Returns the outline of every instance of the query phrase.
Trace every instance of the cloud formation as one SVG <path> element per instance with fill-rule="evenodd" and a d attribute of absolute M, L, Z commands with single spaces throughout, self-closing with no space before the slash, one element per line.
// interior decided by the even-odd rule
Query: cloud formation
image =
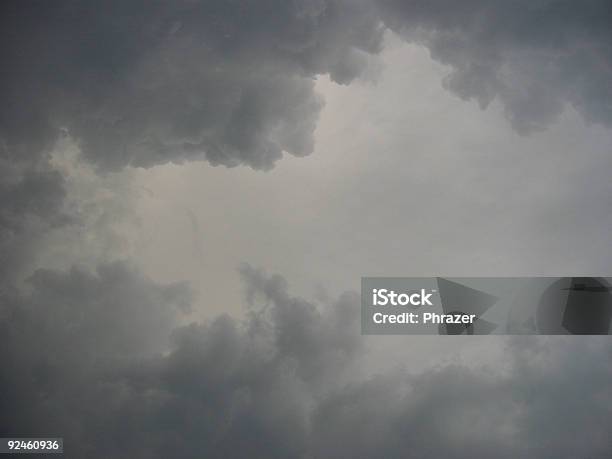
<path fill-rule="evenodd" d="M 120 264 L 102 266 L 96 275 L 73 270 L 62 274 L 44 271 L 34 274 L 31 295 L 19 297 L 20 308 L 3 312 L 1 358 L 5 365 L 0 384 L 2 399 L 2 431 L 24 435 L 42 431 L 65 436 L 67 457 L 174 457 L 178 458 L 221 457 L 413 457 L 500 457 L 602 457 L 611 450 L 607 431 L 612 419 L 612 409 L 608 384 L 612 371 L 611 355 L 604 340 L 541 339 L 508 341 L 507 361 L 493 367 L 455 364 L 438 367 L 417 375 L 399 371 L 363 379 L 356 376 L 364 352 L 363 339 L 359 332 L 359 295 L 346 293 L 328 304 L 318 306 L 289 294 L 285 280 L 245 266 L 242 270 L 252 308 L 244 322 L 223 316 L 209 322 L 175 327 L 176 312 L 185 309 L 189 296 L 181 285 L 157 286 Z M 172 344 L 169 352 L 159 353 L 171 329 Z"/>
<path fill-rule="evenodd" d="M 612 7 L 604 0 L 577 3 L 557 0 L 535 2 L 424 2 L 316 0 L 292 2 L 269 0 L 263 2 L 225 1 L 155 3 L 145 2 L 110 2 L 102 9 L 97 4 L 67 1 L 51 4 L 32 2 L 3 2 L 1 53 L 6 70 L 0 78 L 3 105 L 0 111 L 1 156 L 23 160 L 48 149 L 62 128 L 79 141 L 84 154 L 101 168 L 117 170 L 127 165 L 148 167 L 162 163 L 201 159 L 228 166 L 245 164 L 257 169 L 270 169 L 283 151 L 300 156 L 313 152 L 313 133 L 323 101 L 313 92 L 313 77 L 327 73 L 337 83 L 349 83 L 362 73 L 382 47 L 383 32 L 387 26 L 408 40 L 428 46 L 433 58 L 452 67 L 444 86 L 465 99 L 475 99 L 484 108 L 497 98 L 502 103 L 514 127 L 521 133 L 542 129 L 558 116 L 567 104 L 573 105 L 587 120 L 609 125 L 612 121 L 610 78 L 612 74 Z"/>
<path fill-rule="evenodd" d="M 201 159 L 228 166 L 245 164 L 257 169 L 269 169 L 284 151 L 300 156 L 312 153 L 312 135 L 322 102 L 313 92 L 313 76 L 324 73 L 343 84 L 355 79 L 368 64 L 368 56 L 381 49 L 382 27 L 367 2 L 343 1 L 271 2 L 232 1 L 152 3 L 148 2 L 111 2 L 101 9 L 98 4 L 66 1 L 58 4 L 10 2 L 3 5 L 2 42 L 1 54 L 9 72 L 3 72 L 0 82 L 4 102 L 0 114 L 0 133 L 6 155 L 35 155 L 51 143 L 61 128 L 78 140 L 85 156 L 104 169 L 117 169 L 127 165 L 148 167 L 168 162 Z"/>
<path fill-rule="evenodd" d="M 62 176 L 56 171 L 52 170 L 46 165 L 31 165 L 23 166 L 8 162 L 1 162 L 0 167 L 0 256 L 2 260 L 0 267 L 0 288 L 13 281 L 18 277 L 27 262 L 37 250 L 40 243 L 39 239 L 41 235 L 68 222 L 70 217 L 63 211 L 62 205 L 65 195 L 63 180 Z"/>
<path fill-rule="evenodd" d="M 450 66 L 451 72 L 443 82 L 446 87 L 463 99 L 475 99 L 483 109 L 496 99 L 500 101 L 513 127 L 521 134 L 543 129 L 558 117 L 568 104 L 581 113 L 587 121 L 610 126 L 612 122 L 612 41 L 612 7 L 607 0 L 591 0 L 584 2 L 557 0 L 506 2 L 473 1 L 455 2 L 446 0 L 412 1 L 380 0 L 384 22 L 408 40 L 423 44 L 429 49 L 432 58 Z"/>
<path fill-rule="evenodd" d="M 191 299 L 189 289 L 183 284 L 160 286 L 145 278 L 125 263 L 99 265 L 96 273 L 74 268 L 66 272 L 39 270 L 29 279 L 29 294 L 22 290 L 5 289 L 1 292 L 0 321 L 0 360 L 4 368 L 1 378 L 2 394 L 0 398 L 0 432 L 16 435 L 20 432 L 62 431 L 71 432 L 82 428 L 78 425 L 104 405 L 120 394 L 112 391 L 113 370 L 120 363 L 151 356 L 166 349 L 168 334 L 177 323 L 181 311 L 188 311 Z"/>
<path fill-rule="evenodd" d="M 50 162 L 50 153 L 60 136 L 68 135 L 77 142 L 84 157 L 102 172 L 202 159 L 217 165 L 270 169 L 284 152 L 301 157 L 313 151 L 313 133 L 323 101 L 313 92 L 315 76 L 328 73 L 336 83 L 347 84 L 364 73 L 381 48 L 385 27 L 429 49 L 433 58 L 451 67 L 445 86 L 463 99 L 475 99 L 483 108 L 498 99 L 516 130 L 525 133 L 544 128 L 570 103 L 588 120 L 608 126 L 612 123 L 610 73 L 612 58 L 610 5 L 604 1 L 494 2 L 314 0 L 294 2 L 269 0 L 150 3 L 113 1 L 104 4 L 76 2 L 3 2 L 0 17 L 0 53 L 5 71 L 0 74 L 0 244 L 0 433 L 19 436 L 47 434 L 66 437 L 67 457 L 406 457 L 533 457 L 609 456 L 611 354 L 605 340 L 557 339 L 507 342 L 508 361 L 491 368 L 469 365 L 442 366 L 416 376 L 402 371 L 366 378 L 358 376 L 365 345 L 358 329 L 358 295 L 349 292 L 321 306 L 291 295 L 283 278 L 245 267 L 243 273 L 251 306 L 244 322 L 225 315 L 209 322 L 182 325 L 190 302 L 190 290 L 183 284 L 158 285 L 125 263 L 100 264 L 97 269 L 37 270 L 23 289 L 12 281 L 21 266 L 36 251 L 42 235 L 79 217 L 65 208 L 66 181 Z"/>

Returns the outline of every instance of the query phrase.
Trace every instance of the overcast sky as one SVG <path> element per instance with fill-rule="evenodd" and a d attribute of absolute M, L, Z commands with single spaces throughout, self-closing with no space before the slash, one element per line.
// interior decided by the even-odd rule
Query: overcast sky
<path fill-rule="evenodd" d="M 607 1 L 463 2 L 328 1 L 110 2 L 105 6 L 67 1 L 54 3 L 6 2 L 0 17 L 2 63 L 0 122 L 0 363 L 0 436 L 63 436 L 67 457 L 424 457 L 610 457 L 612 348 L 607 337 L 467 337 L 362 337 L 359 332 L 359 288 L 361 276 L 609 276 L 612 272 L 612 7 Z"/>

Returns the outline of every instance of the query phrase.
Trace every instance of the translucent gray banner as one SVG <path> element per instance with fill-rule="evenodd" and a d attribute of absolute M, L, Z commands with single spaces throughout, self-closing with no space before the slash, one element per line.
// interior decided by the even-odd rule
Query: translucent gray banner
<path fill-rule="evenodd" d="M 491 334 L 514 335 L 522 334 L 533 335 L 609 335 L 612 316 L 612 278 L 608 277 L 464 278 L 386 278 L 364 277 L 361 284 L 362 334 L 486 335 Z"/>

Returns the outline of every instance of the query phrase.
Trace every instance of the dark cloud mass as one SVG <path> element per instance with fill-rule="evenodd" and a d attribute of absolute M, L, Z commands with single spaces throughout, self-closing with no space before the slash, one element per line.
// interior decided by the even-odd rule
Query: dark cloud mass
<path fill-rule="evenodd" d="M 247 266 L 242 270 L 251 304 L 247 319 L 241 322 L 226 316 L 204 323 L 175 327 L 176 319 L 189 303 L 189 293 L 182 285 L 157 286 L 122 264 L 103 265 L 95 275 L 76 270 L 64 273 L 40 271 L 32 277 L 32 291 L 13 300 L 19 307 L 2 311 L 0 358 L 2 362 L 0 428 L 4 433 L 26 435 L 42 432 L 64 436 L 68 457 L 162 458 L 241 457 L 281 458 L 444 457 L 522 457 L 603 457 L 610 452 L 609 428 L 612 418 L 609 382 L 612 372 L 611 354 L 605 340 L 508 341 L 506 351 L 507 364 L 501 368 L 457 365 L 440 366 L 417 376 L 401 371 L 370 378 L 355 377 L 365 349 L 359 331 L 359 300 L 357 294 L 345 294 L 329 304 L 318 306 L 290 295 L 281 276 L 270 277 Z M 170 333 L 173 343 L 168 353 L 160 353 Z M 459 341 L 449 340 L 449 352 Z"/>
<path fill-rule="evenodd" d="M 312 152 L 312 135 L 322 102 L 313 92 L 313 76 L 328 72 L 337 82 L 348 83 L 360 74 L 372 53 L 379 51 L 383 29 L 370 8 L 360 1 L 310 1 L 108 2 L 104 4 L 68 1 L 59 3 L 4 2 L 1 27 L 3 64 L 7 70 L 0 78 L 4 103 L 0 113 L 0 132 L 9 155 L 33 155 L 49 144 L 62 127 L 79 141 L 85 155 L 104 169 L 116 169 L 128 165 L 148 167 L 169 161 L 180 162 L 187 159 L 204 159 L 228 166 L 243 164 L 259 169 L 269 169 L 284 151 L 301 156 Z"/>
<path fill-rule="evenodd" d="M 2 290 L 0 313 L 0 358 L 3 368 L 0 378 L 0 432 L 16 435 L 20 432 L 62 431 L 73 432 L 81 428 L 80 423 L 98 408 L 121 395 L 113 390 L 114 368 L 121 363 L 126 364 L 132 359 L 148 357 L 166 348 L 168 332 L 176 325 L 179 311 L 187 311 L 191 302 L 189 290 L 182 284 L 160 286 L 143 277 L 123 262 L 100 266 L 95 274 L 75 268 L 67 272 L 39 270 L 29 280 L 29 292 L 7 289 Z"/>
<path fill-rule="evenodd" d="M 434 58 L 450 66 L 451 71 L 443 84 L 464 99 L 475 99 L 483 108 L 497 98 L 519 133 L 545 128 L 570 103 L 588 120 L 608 125 L 612 122 L 612 8 L 607 0 L 575 2 L 557 0 L 530 2 L 369 1 L 244 1 L 106 2 L 103 8 L 98 2 L 3 2 L 0 17 L 0 55 L 3 67 L 0 77 L 0 180 L 12 176 L 16 165 L 37 180 L 59 135 L 68 134 L 78 142 L 84 156 L 103 170 L 118 170 L 128 165 L 148 167 L 162 163 L 199 159 L 226 166 L 244 164 L 257 169 L 270 169 L 284 151 L 301 157 L 313 151 L 313 133 L 323 101 L 314 93 L 314 76 L 328 73 L 335 82 L 348 83 L 360 76 L 381 48 L 385 26 L 409 40 L 426 45 Z M 53 179 L 55 190 L 38 206 L 20 190 L 20 198 L 48 213 L 61 206 L 61 199 L 50 201 L 61 194 L 61 178 L 47 177 L 47 187 Z M 0 187 L 1 201 L 9 199 L 18 182 L 12 179 Z M 3 228 L 2 244 L 11 239 Z"/>
<path fill-rule="evenodd" d="M 31 258 L 38 248 L 40 235 L 52 229 L 68 222 L 70 218 L 63 210 L 62 205 L 65 195 L 62 176 L 58 172 L 50 170 L 46 164 L 23 167 L 10 162 L 0 163 L 0 288 L 13 281 L 21 274 L 27 262 Z"/>
<path fill-rule="evenodd" d="M 432 57 L 452 67 L 445 85 L 460 97 L 476 99 L 483 108 L 498 97 L 516 129 L 524 133 L 547 126 L 569 102 L 589 120 L 609 125 L 612 121 L 612 32 L 612 8 L 607 0 L 579 2 L 556 0 L 530 2 L 436 1 L 381 2 L 316 0 L 298 1 L 106 2 L 103 7 L 95 2 L 3 2 L 0 27 L 2 59 L 0 125 L 3 156 L 22 159 L 45 151 L 63 127 L 80 142 L 84 155 L 104 169 L 116 169 L 128 165 L 148 167 L 166 162 L 199 159 L 229 166 L 245 164 L 258 169 L 269 169 L 284 151 L 297 155 L 308 155 L 313 149 L 312 135 L 322 102 L 313 92 L 313 76 L 327 73 L 338 83 L 349 83 L 367 67 L 369 59 L 380 51 L 385 24 L 411 41 L 422 43 L 430 49 Z"/>
<path fill-rule="evenodd" d="M 185 284 L 156 284 L 125 262 L 100 264 L 97 269 L 36 270 L 22 286 L 23 268 L 36 253 L 43 234 L 79 218 L 65 208 L 65 178 L 52 166 L 51 152 L 61 135 L 78 142 L 83 158 L 103 172 L 201 159 L 217 165 L 270 169 L 284 152 L 301 157 L 313 152 L 313 134 L 323 102 L 314 90 L 314 78 L 323 74 L 344 85 L 363 75 L 380 51 L 386 27 L 410 41 L 427 46 L 433 58 L 449 66 L 446 88 L 465 99 L 475 99 L 483 108 L 498 99 L 516 130 L 526 133 L 547 127 L 569 103 L 589 121 L 612 124 L 612 4 L 608 1 L 406 1 L 317 0 L 65 2 L 3 1 L 0 9 L 0 305 L 0 436 L 64 436 L 67 458 L 188 458 L 533 457 L 555 458 L 610 457 L 612 356 L 606 339 L 507 340 L 506 361 L 495 368 L 461 364 L 440 366 L 416 375 L 400 371 L 373 377 L 362 377 L 364 340 L 359 333 L 359 297 L 349 292 L 321 306 L 289 294 L 285 280 L 245 266 L 242 270 L 250 305 L 245 321 L 223 316 L 209 322 L 185 325 L 192 295 Z M 448 340 L 449 352 L 460 341 Z"/>
<path fill-rule="evenodd" d="M 588 120 L 610 126 L 612 122 L 612 4 L 606 0 L 589 0 L 581 2 L 562 0 L 520 1 L 499 1 L 473 0 L 457 2 L 450 0 L 421 1 L 381 0 L 383 15 L 386 24 L 409 40 L 426 45 L 433 58 L 451 67 L 452 71 L 444 81 L 445 87 L 465 99 L 475 99 L 483 109 L 497 98 L 502 104 L 514 128 L 522 134 L 547 127 L 570 104 Z"/>
<path fill-rule="evenodd" d="M 258 169 L 270 169 L 283 151 L 300 156 L 312 153 L 315 124 L 323 101 L 313 92 L 314 76 L 328 72 L 336 82 L 347 83 L 358 76 L 381 46 L 382 28 L 371 8 L 361 1 L 334 1 L 290 2 L 280 1 L 140 2 L 111 1 L 106 3 L 70 1 L 56 3 L 8 1 L 0 5 L 0 93 L 2 101 L 0 108 L 0 282 L 15 279 L 47 230 L 79 219 L 64 208 L 64 185 L 62 176 L 50 165 L 50 154 L 59 139 L 68 135 L 79 144 L 83 157 L 103 171 L 117 171 L 129 165 L 149 167 L 170 162 L 204 159 L 215 165 L 233 166 L 243 164 Z"/>

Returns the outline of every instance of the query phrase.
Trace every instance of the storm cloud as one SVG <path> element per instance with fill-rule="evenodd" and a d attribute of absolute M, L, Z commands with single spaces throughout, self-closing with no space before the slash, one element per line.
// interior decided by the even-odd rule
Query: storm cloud
<path fill-rule="evenodd" d="M 507 2 L 471 1 L 456 2 L 444 0 L 424 1 L 407 1 L 381 0 L 384 22 L 406 39 L 422 44 L 428 48 L 433 58 L 450 67 L 451 71 L 444 81 L 444 86 L 463 99 L 475 99 L 483 109 L 495 100 L 500 100 L 514 128 L 522 134 L 543 129 L 556 119 L 568 105 L 573 106 L 588 121 L 610 126 L 612 122 L 612 36 L 612 5 L 606 0 L 590 0 L 583 2 L 556 0 Z"/>
<path fill-rule="evenodd" d="M 0 80 L 4 102 L 0 114 L 0 130 L 5 155 L 37 155 L 63 128 L 79 141 L 84 155 L 104 169 L 117 169 L 128 165 L 149 167 L 156 164 L 202 158 L 226 166 L 245 164 L 258 169 L 269 169 L 284 151 L 300 156 L 311 153 L 313 146 L 312 134 L 322 102 L 313 92 L 313 77 L 324 72 L 342 84 L 352 81 L 368 65 L 368 56 L 380 50 L 383 28 L 366 2 L 282 2 L 111 2 L 103 5 L 70 1 L 52 4 L 11 2 L 3 4 L 1 52 L 5 69 Z"/>
<path fill-rule="evenodd" d="M 384 30 L 388 27 L 408 40 L 428 46 L 433 58 L 451 67 L 445 86 L 464 99 L 475 99 L 484 108 L 497 98 L 504 106 L 513 126 L 522 133 L 544 128 L 571 103 L 587 120 L 609 125 L 612 121 L 610 78 L 612 74 L 611 6 L 604 0 L 577 3 L 558 0 L 535 2 L 404 2 L 326 1 L 320 0 L 289 2 L 268 0 L 263 2 L 239 1 L 175 2 L 108 2 L 104 5 L 68 1 L 50 4 L 35 2 L 3 2 L 0 52 L 5 70 L 0 77 L 3 104 L 0 110 L 1 155 L 22 160 L 46 151 L 63 128 L 79 141 L 84 155 L 103 169 L 118 169 L 127 165 L 148 167 L 162 163 L 201 159 L 228 166 L 243 164 L 259 169 L 269 169 L 284 151 L 299 157 L 313 152 L 313 133 L 323 101 L 313 91 L 313 78 L 327 73 L 335 82 L 347 84 L 362 74 L 382 47 Z"/>
<path fill-rule="evenodd" d="M 166 349 L 168 334 L 176 324 L 181 312 L 187 312 L 190 304 L 190 290 L 182 284 L 159 286 L 145 278 L 127 265 L 119 262 L 100 266 L 95 273 L 75 267 L 66 272 L 39 270 L 29 279 L 29 293 L 15 289 L 4 289 L 1 296 L 0 321 L 1 359 L 4 369 L 1 377 L 2 395 L 0 399 L 0 429 L 4 434 L 26 431 L 32 434 L 39 429 L 76 429 L 86 412 L 95 399 L 110 403 L 109 394 L 103 395 L 106 385 L 104 376 L 116 363 L 151 355 Z M 92 378 L 102 378 L 95 382 Z"/>
<path fill-rule="evenodd" d="M 14 281 L 20 275 L 28 260 L 34 257 L 39 247 L 41 235 L 53 229 L 64 225 L 70 221 L 69 215 L 64 212 L 63 205 L 65 194 L 63 178 L 59 172 L 52 170 L 44 161 L 40 164 L 23 166 L 8 162 L 0 164 L 0 260 L 0 286 Z"/>
<path fill-rule="evenodd" d="M 245 266 L 242 271 L 250 304 L 246 319 L 241 321 L 225 315 L 201 324 L 175 325 L 190 303 L 188 290 L 182 285 L 156 286 L 121 263 L 101 267 L 95 275 L 75 270 L 60 274 L 42 271 L 33 275 L 31 293 L 18 299 L 19 308 L 2 317 L 1 429 L 8 434 L 33 435 L 41 431 L 65 437 L 66 457 L 264 457 L 424 457 L 487 457 L 602 457 L 610 451 L 608 432 L 612 417 L 609 383 L 612 372 L 612 357 L 605 340 L 540 339 L 505 341 L 506 362 L 490 367 L 479 364 L 445 364 L 421 373 L 399 370 L 372 376 L 358 376 L 365 350 L 359 330 L 359 295 L 348 293 L 319 306 L 290 294 L 285 279 Z M 160 352 L 169 337 L 172 343 L 169 352 Z M 448 339 L 449 354 L 460 341 Z"/>
<path fill-rule="evenodd" d="M 359 297 L 351 291 L 316 303 L 290 293 L 286 279 L 245 265 L 241 270 L 248 307 L 242 319 L 225 315 L 203 321 L 188 315 L 195 299 L 188 284 L 152 280 L 127 260 L 107 262 L 105 236 L 113 236 L 110 221 L 132 204 L 119 189 L 106 201 L 83 190 L 100 182 L 74 187 L 69 201 L 68 178 L 54 161 L 53 152 L 67 138 L 97 178 L 138 167 L 202 160 L 214 165 L 270 170 L 283 155 L 306 156 L 314 151 L 314 133 L 325 100 L 315 92 L 315 80 L 322 75 L 343 86 L 370 75 L 389 33 L 423 46 L 449 70 L 442 83 L 450 92 L 483 108 L 499 103 L 514 129 L 523 135 L 546 128 L 570 105 L 587 121 L 609 127 L 612 122 L 612 8 L 608 2 L 547 0 L 531 2 L 344 0 L 283 1 L 65 2 L 4 1 L 0 9 L 0 259 L 0 431 L 3 436 L 64 436 L 67 458 L 316 457 L 608 457 L 612 448 L 608 435 L 612 421 L 612 357 L 608 340 L 573 337 L 524 340 L 481 338 L 483 348 L 503 346 L 505 359 L 487 367 L 476 350 L 462 354 L 460 340 L 447 340 L 454 365 L 433 357 L 428 371 L 397 370 L 367 375 L 367 341 L 359 332 Z M 88 266 L 28 270 L 51 231 L 78 226 L 64 235 L 76 252 L 97 244 Z M 573 194 L 573 208 L 598 210 L 607 189 L 590 183 L 609 183 L 597 157 L 579 183 L 567 175 L 568 189 L 591 189 L 587 206 Z M 338 200 L 338 207 L 352 211 L 374 196 L 376 209 L 384 193 L 402 197 L 405 187 L 383 188 L 377 174 L 372 180 L 356 176 L 360 186 L 383 191 Z M 454 206 L 437 237 L 451 239 L 462 233 L 452 226 L 480 211 L 479 196 L 464 194 L 473 206 Z M 492 165 L 511 177 L 523 171 L 487 155 Z M 321 208 L 312 205 L 293 224 L 321 218 Z M 372 252 L 378 235 L 367 222 L 361 229 Z M 470 188 L 487 197 L 493 174 Z M 529 210 L 534 192 L 522 182 L 522 206 Z M 338 238 L 356 230 L 352 223 L 345 228 L 329 225 Z M 310 247 L 323 231 L 305 225 Z M 256 219 L 258 208 L 230 210 L 245 216 Z M 273 209 L 273 213 L 294 212 L 295 202 Z M 393 96 L 393 102 L 410 104 L 410 93 Z M 471 257 L 484 243 L 472 234 Z M 261 244 L 267 249 L 278 242 L 274 233 Z M 288 241 L 275 249 L 291 257 Z M 341 245 L 329 258 L 355 249 Z M 207 247 L 196 246 L 198 254 L 206 263 Z M 465 179 L 452 183 L 460 197 Z M 400 163 L 382 162 L 382 167 L 393 170 Z M 571 226 L 572 234 L 584 234 L 584 227 Z M 406 339 L 406 346 L 418 347 L 421 341 Z M 396 215 L 400 206 L 391 206 L 383 211 Z M 388 356 L 400 368 L 402 357 Z M 419 204 L 406 197 L 404 207 Z M 500 205 L 491 201 L 482 213 Z M 318 271 L 300 256 L 299 263 Z M 284 199 L 281 186 L 273 198 Z M 228 210 L 218 206 L 216 219 Z M 534 205 L 538 218 L 547 214 Z"/>
<path fill-rule="evenodd" d="M 49 154 L 60 138 L 68 135 L 78 143 L 83 156 L 102 171 L 204 159 L 215 165 L 247 165 L 256 169 L 270 169 L 284 152 L 299 156 L 309 155 L 314 149 L 313 133 L 324 100 L 314 92 L 314 77 L 327 74 L 337 83 L 348 84 L 368 71 L 383 46 L 385 30 L 392 30 L 407 40 L 427 46 L 433 58 L 451 67 L 443 85 L 464 99 L 475 99 L 483 109 L 496 99 L 502 104 L 514 128 L 523 134 L 545 128 L 570 104 L 588 120 L 608 126 L 612 121 L 612 38 L 610 28 L 612 9 L 607 1 L 569 2 L 558 0 L 535 2 L 408 2 L 322 1 L 283 2 L 270 0 L 262 2 L 238 1 L 176 2 L 108 2 L 102 7 L 96 3 L 64 1 L 59 3 L 3 2 L 0 18 L 0 54 L 4 70 L 0 75 L 0 173 L 2 201 L 12 200 L 0 218 L 2 246 L 25 244 L 17 240 L 18 211 L 38 218 L 44 225 L 57 223 L 63 192 L 62 178 L 48 166 Z M 33 204 L 42 186 L 49 190 L 39 204 Z M 21 211 L 13 195 L 25 206 Z"/>

